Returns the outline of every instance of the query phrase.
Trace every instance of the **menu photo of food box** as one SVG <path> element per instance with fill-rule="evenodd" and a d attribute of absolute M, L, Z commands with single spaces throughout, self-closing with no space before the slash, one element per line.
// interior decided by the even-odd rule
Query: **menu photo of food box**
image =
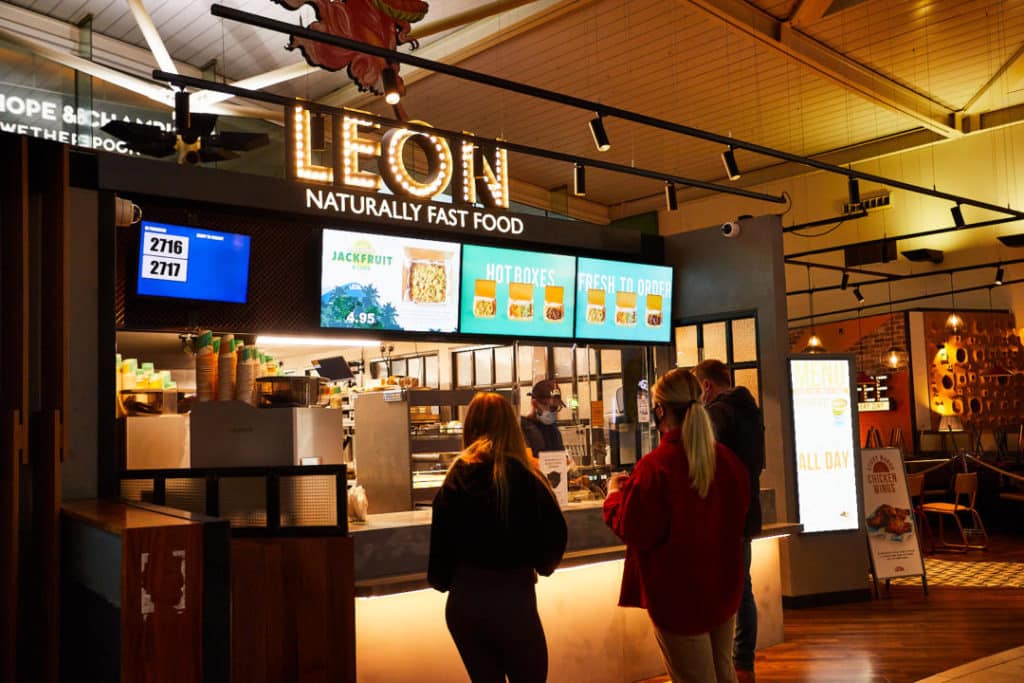
<path fill-rule="evenodd" d="M 575 274 L 575 257 L 563 255 L 470 245 L 463 245 L 460 330 L 464 334 L 494 334 L 524 337 L 570 338 L 573 333 L 573 299 L 565 294 L 571 292 Z"/>
<path fill-rule="evenodd" d="M 631 263 L 582 257 L 578 259 L 576 285 L 577 318 L 575 332 L 577 337 L 587 339 L 632 342 L 636 341 L 657 342 L 669 342 L 671 332 L 665 312 L 671 309 L 672 285 L 672 268 L 665 266 Z"/>
<path fill-rule="evenodd" d="M 384 329 L 423 332 L 455 332 L 458 324 L 458 285 L 460 274 L 460 244 L 337 230 L 325 229 L 323 233 L 320 314 L 320 327 L 359 329 Z"/>

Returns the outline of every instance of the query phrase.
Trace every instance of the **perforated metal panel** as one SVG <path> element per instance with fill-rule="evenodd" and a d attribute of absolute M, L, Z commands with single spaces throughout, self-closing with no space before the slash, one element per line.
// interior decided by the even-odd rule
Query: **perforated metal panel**
<path fill-rule="evenodd" d="M 281 527 L 298 526 L 333 526 L 337 524 L 337 481 L 333 475 L 317 476 L 285 477 L 280 478 Z"/>
<path fill-rule="evenodd" d="M 228 519 L 232 526 L 267 526 L 265 477 L 234 477 L 219 479 L 219 487 L 220 517 Z"/>
<path fill-rule="evenodd" d="M 206 480 L 199 478 L 188 478 L 186 479 L 167 479 L 165 483 L 165 506 L 201 514 L 206 514 Z"/>
<path fill-rule="evenodd" d="M 149 479 L 125 479 L 120 481 L 120 496 L 126 500 L 142 502 L 143 501 L 152 502 L 153 494 L 153 480 Z"/>
<path fill-rule="evenodd" d="M 186 301 L 162 298 L 138 297 L 134 294 L 139 244 L 139 226 L 119 230 L 117 239 L 118 269 L 115 297 L 117 325 L 127 329 L 187 329 L 201 325 L 205 328 L 243 333 L 274 331 L 309 331 L 319 329 L 318 293 L 319 289 L 319 224 L 287 222 L 265 214 L 246 213 L 221 207 L 206 209 L 191 202 L 189 208 L 170 206 L 163 199 L 135 198 L 147 220 L 250 235 L 251 242 L 247 304 Z"/>

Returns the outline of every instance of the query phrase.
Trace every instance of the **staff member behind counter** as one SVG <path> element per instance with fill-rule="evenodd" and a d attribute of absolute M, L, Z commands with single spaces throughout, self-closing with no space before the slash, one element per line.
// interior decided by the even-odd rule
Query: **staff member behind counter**
<path fill-rule="evenodd" d="M 543 380 L 535 384 L 531 392 L 531 413 L 521 417 L 521 425 L 527 445 L 535 458 L 541 451 L 561 451 L 565 450 L 561 433 L 557 426 L 558 412 L 565 407 L 557 384 L 552 380 Z"/>

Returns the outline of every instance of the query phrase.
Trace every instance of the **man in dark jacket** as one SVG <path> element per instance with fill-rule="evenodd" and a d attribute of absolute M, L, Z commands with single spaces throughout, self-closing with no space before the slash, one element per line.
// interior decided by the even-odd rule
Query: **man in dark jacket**
<path fill-rule="evenodd" d="M 734 648 L 734 659 L 739 683 L 754 682 L 754 654 L 757 637 L 757 612 L 752 590 L 750 574 L 751 539 L 760 533 L 762 521 L 759 494 L 759 478 L 765 462 L 764 427 L 761 413 L 754 398 L 745 387 L 733 387 L 728 367 L 719 360 L 708 359 L 694 368 L 694 372 L 702 387 L 702 398 L 712 421 L 718 441 L 732 450 L 747 468 L 750 478 L 751 501 L 744 528 L 745 545 L 746 576 L 743 594 L 737 615 Z"/>
<path fill-rule="evenodd" d="M 561 398 L 560 389 L 554 380 L 543 380 L 536 383 L 530 393 L 531 399 L 531 409 L 529 414 L 521 417 L 521 425 L 527 445 L 531 450 L 534 457 L 538 457 L 541 451 L 564 451 L 563 439 L 557 425 L 558 413 L 565 405 Z"/>

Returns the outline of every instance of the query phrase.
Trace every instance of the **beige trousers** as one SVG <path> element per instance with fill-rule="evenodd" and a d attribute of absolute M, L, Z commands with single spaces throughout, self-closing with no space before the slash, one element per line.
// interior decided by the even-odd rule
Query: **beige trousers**
<path fill-rule="evenodd" d="M 732 655 L 735 616 L 708 633 L 692 636 L 684 636 L 664 631 L 655 626 L 655 632 L 665 665 L 673 683 L 736 683 L 736 677 Z"/>

